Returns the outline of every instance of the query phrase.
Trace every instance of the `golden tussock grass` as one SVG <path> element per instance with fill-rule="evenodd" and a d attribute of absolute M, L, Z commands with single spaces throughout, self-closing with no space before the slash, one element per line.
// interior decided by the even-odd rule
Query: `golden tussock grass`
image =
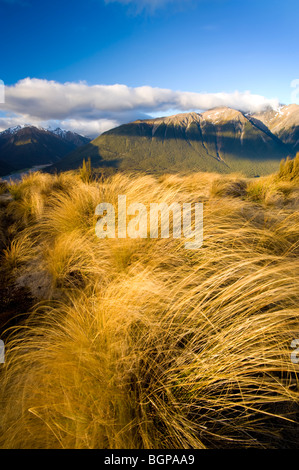
<path fill-rule="evenodd" d="M 66 448 L 149 449 L 239 447 L 294 447 L 298 438 L 298 366 L 291 362 L 290 342 L 298 336 L 298 232 L 298 187 L 294 181 L 283 181 L 275 175 L 259 180 L 247 180 L 239 175 L 221 176 L 215 174 L 167 175 L 157 178 L 147 175 L 116 174 L 100 182 L 70 173 L 54 176 L 36 173 L 9 187 L 14 198 L 6 210 L 20 226 L 3 255 L 8 267 L 18 277 L 32 267 L 38 272 L 47 272 L 51 283 L 46 295 L 35 305 L 27 320 L 6 332 L 6 362 L 0 374 L 0 447 L 5 448 Z M 128 202 L 204 202 L 204 243 L 201 249 L 194 251 L 185 250 L 183 240 L 165 239 L 98 239 L 95 235 L 95 206 L 101 202 L 117 203 L 117 196 L 125 193 Z"/>

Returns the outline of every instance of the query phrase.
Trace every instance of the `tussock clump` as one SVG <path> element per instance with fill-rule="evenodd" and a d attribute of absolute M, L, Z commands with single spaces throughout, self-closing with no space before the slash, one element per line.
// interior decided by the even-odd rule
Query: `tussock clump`
<path fill-rule="evenodd" d="M 148 175 L 115 174 L 101 181 L 82 181 L 78 175 L 44 176 L 35 174 L 15 187 L 18 198 L 10 203 L 7 210 L 26 221 L 27 207 L 17 204 L 36 192 L 43 202 L 14 237 L 6 255 L 10 268 L 20 276 L 32 263 L 38 271 L 49 275 L 48 297 L 36 305 L 26 322 L 7 331 L 7 359 L 0 377 L 0 448 L 105 448 L 109 449 L 234 448 L 273 448 L 297 446 L 299 397 L 298 365 L 292 363 L 290 344 L 298 335 L 298 279 L 299 269 L 298 256 L 299 223 L 295 181 L 283 182 L 273 176 L 265 180 L 269 185 L 263 191 L 260 181 L 247 180 L 235 175 L 229 177 L 204 174 L 190 175 L 168 175 L 158 178 Z M 126 194 L 128 203 L 179 202 L 204 201 L 204 244 L 200 250 L 185 250 L 184 240 L 166 239 L 98 239 L 95 235 L 95 206 L 101 202 L 117 203 L 117 196 Z M 282 195 L 284 203 L 267 200 L 274 190 Z"/>
<path fill-rule="evenodd" d="M 224 177 L 219 177 L 213 181 L 210 192 L 212 196 L 219 197 L 231 197 L 235 198 L 245 196 L 247 187 L 247 181 L 237 176 L 234 177 L 230 176 Z"/>
<path fill-rule="evenodd" d="M 278 175 L 278 179 L 293 180 L 298 180 L 299 178 L 299 151 L 294 159 L 287 158 L 286 160 L 282 160 L 279 171 Z"/>
<path fill-rule="evenodd" d="M 8 186 L 6 182 L 0 182 L 0 195 L 5 194 L 7 192 L 8 188 Z"/>
<path fill-rule="evenodd" d="M 293 197 L 298 198 L 298 185 L 294 182 L 280 178 L 276 175 L 271 175 L 269 176 L 260 178 L 249 182 L 247 187 L 246 196 L 248 200 L 255 202 L 262 203 L 269 206 L 276 207 L 283 207 L 284 205 L 292 203 Z"/>
<path fill-rule="evenodd" d="M 32 241 L 28 234 L 24 234 L 17 238 L 13 239 L 10 243 L 8 247 L 3 250 L 3 261 L 5 265 L 6 269 L 12 270 L 25 263 L 31 260 L 34 255 L 34 249 Z"/>
<path fill-rule="evenodd" d="M 49 198 L 51 194 L 56 193 L 58 196 L 62 191 L 65 195 L 68 191 L 68 190 L 75 187 L 77 182 L 77 177 L 72 177 L 67 173 L 65 174 L 52 176 L 48 174 L 44 174 L 39 172 L 35 172 L 24 176 L 21 182 L 13 182 L 9 184 L 8 189 L 14 200 L 10 207 L 9 213 L 25 227 L 39 220 L 47 207 Z"/>

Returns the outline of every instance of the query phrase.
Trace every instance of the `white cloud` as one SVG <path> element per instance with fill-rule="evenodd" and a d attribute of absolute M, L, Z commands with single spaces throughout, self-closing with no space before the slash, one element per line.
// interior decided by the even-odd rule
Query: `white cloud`
<path fill-rule="evenodd" d="M 59 127 L 84 135 L 97 136 L 106 131 L 113 128 L 118 126 L 121 123 L 115 120 L 104 119 L 92 121 L 84 120 L 69 119 L 60 122 Z M 50 126 L 53 127 L 53 124 Z"/>
<path fill-rule="evenodd" d="M 0 127 L 6 122 L 29 123 L 37 123 L 54 121 L 73 129 L 78 129 L 77 132 L 92 135 L 100 133 L 120 123 L 127 122 L 154 114 L 165 115 L 170 109 L 175 109 L 181 112 L 206 110 L 217 106 L 226 106 L 238 109 L 246 112 L 250 111 L 254 112 L 259 111 L 268 106 L 277 107 L 279 103 L 277 99 L 268 99 L 260 95 L 252 94 L 248 91 L 229 93 L 200 93 L 184 92 L 146 86 L 134 88 L 119 84 L 111 85 L 94 85 L 90 86 L 84 82 L 74 83 L 62 83 L 44 80 L 27 78 L 18 82 L 14 85 L 5 87 L 5 103 L 0 104 L 0 110 L 5 111 L 7 116 L 0 118 Z"/>

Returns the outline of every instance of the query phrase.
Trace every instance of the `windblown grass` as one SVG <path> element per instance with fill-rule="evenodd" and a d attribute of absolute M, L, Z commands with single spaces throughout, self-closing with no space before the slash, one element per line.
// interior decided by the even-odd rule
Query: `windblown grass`
<path fill-rule="evenodd" d="M 260 180 L 247 180 L 237 175 L 219 177 L 215 174 L 167 175 L 159 177 L 116 174 L 99 183 L 72 173 L 53 176 L 36 173 L 9 188 L 15 199 L 6 209 L 20 226 L 3 255 L 11 270 L 24 277 L 29 269 L 48 273 L 51 285 L 45 296 L 37 302 L 27 321 L 7 332 L 7 359 L 0 376 L 0 447 L 5 448 L 145 448 L 285 447 L 298 445 L 298 368 L 290 359 L 290 343 L 299 334 L 298 309 L 299 244 L 298 187 L 294 181 L 281 181 L 276 175 Z M 120 194 L 126 194 L 128 202 L 204 202 L 204 246 L 198 251 L 187 251 L 182 240 L 164 239 L 125 239 L 99 240 L 95 235 L 95 206 L 103 201 L 115 204 Z M 28 287 L 33 289 L 32 280 L 28 275 Z"/>

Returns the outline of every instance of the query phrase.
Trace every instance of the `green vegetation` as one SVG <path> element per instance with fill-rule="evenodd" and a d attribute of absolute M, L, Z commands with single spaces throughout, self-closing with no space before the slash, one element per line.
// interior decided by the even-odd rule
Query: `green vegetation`
<path fill-rule="evenodd" d="M 67 170 L 81 167 L 83 158 L 90 157 L 93 166 L 111 166 L 123 170 L 133 171 L 138 170 L 159 174 L 167 172 L 175 173 L 185 171 L 202 171 L 226 174 L 241 172 L 248 177 L 252 177 L 270 174 L 277 171 L 279 167 L 279 162 L 289 154 L 290 150 L 284 143 L 274 138 L 272 134 L 257 127 L 240 112 L 227 109 L 223 112 L 228 114 L 220 123 L 215 116 L 214 121 L 194 113 L 185 114 L 159 120 L 138 121 L 124 125 L 106 132 L 87 145 L 71 153 L 54 166 L 59 170 Z"/>
<path fill-rule="evenodd" d="M 92 179 L 92 172 L 91 161 L 90 156 L 87 161 L 87 164 L 85 159 L 83 159 L 82 167 L 80 170 L 80 176 L 83 182 L 87 183 L 91 181 Z"/>

